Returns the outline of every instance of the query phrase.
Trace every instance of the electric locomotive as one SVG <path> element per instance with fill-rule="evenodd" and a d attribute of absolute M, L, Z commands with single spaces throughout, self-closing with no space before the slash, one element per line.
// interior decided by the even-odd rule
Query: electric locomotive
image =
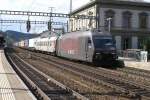
<path fill-rule="evenodd" d="M 116 60 L 117 58 L 116 48 L 114 39 L 113 39 L 112 35 L 107 32 L 103 32 L 98 30 L 90 30 L 86 31 L 79 31 L 75 32 L 67 33 L 59 37 L 57 41 L 56 50 L 56 54 L 59 56 L 71 59 L 88 62 L 95 62 L 105 60 Z"/>

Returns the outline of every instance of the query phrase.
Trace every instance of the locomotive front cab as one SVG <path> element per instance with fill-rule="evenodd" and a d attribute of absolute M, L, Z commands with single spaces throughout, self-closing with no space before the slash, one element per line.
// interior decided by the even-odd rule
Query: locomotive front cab
<path fill-rule="evenodd" d="M 94 51 L 94 53 L 93 60 L 96 61 L 100 61 L 105 60 L 103 61 L 110 60 L 116 60 L 117 59 L 117 55 L 115 43 L 114 38 L 113 40 L 112 36 L 93 36 Z"/>

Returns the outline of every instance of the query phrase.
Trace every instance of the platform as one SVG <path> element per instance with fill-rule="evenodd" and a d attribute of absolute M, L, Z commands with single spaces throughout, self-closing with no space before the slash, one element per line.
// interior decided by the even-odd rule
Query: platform
<path fill-rule="evenodd" d="M 4 51 L 2 50 L 0 50 L 0 95 L 1 93 L 0 98 L 0 100 L 36 100 L 36 98 L 34 96 L 23 82 L 16 73 L 6 59 L 5 54 L 4 56 Z"/>
<path fill-rule="evenodd" d="M 136 68 L 140 69 L 149 70 L 150 70 L 150 61 L 146 62 L 142 62 L 130 59 L 131 58 L 127 58 L 119 57 L 119 59 L 124 61 L 125 66 Z"/>

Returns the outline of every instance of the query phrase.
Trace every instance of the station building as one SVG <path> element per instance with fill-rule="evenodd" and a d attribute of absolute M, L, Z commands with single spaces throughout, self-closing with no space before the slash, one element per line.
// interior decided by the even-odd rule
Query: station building
<path fill-rule="evenodd" d="M 109 25 L 111 26 L 110 29 L 112 30 L 110 30 L 116 41 L 116 46 L 118 50 L 132 49 L 136 49 L 141 48 L 141 45 L 144 40 L 145 37 L 150 37 L 150 3 L 146 2 L 142 0 L 93 0 L 92 1 L 85 5 L 81 7 L 70 13 L 70 15 L 81 15 L 92 16 L 96 16 L 96 19 L 90 19 L 92 20 L 86 19 L 81 19 L 75 18 L 77 19 L 70 18 L 69 25 L 69 31 L 74 31 L 78 30 L 94 28 L 98 28 L 108 30 Z M 107 19 L 110 18 L 110 20 Z"/>

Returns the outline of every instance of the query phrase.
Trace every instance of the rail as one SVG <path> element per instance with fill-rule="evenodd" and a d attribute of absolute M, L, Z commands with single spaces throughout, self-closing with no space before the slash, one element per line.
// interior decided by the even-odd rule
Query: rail
<path fill-rule="evenodd" d="M 23 71 L 21 71 L 19 67 L 18 68 L 16 64 L 15 64 L 10 56 L 7 55 L 9 54 L 6 54 L 8 58 L 17 71 L 20 76 L 22 77 L 26 84 L 27 82 L 29 86 L 30 83 L 31 91 L 33 92 L 35 92 L 34 93 L 39 100 L 51 100 L 38 86 L 29 78 L 25 75 Z M 33 91 L 33 90 L 34 90 L 35 91 Z"/>
<path fill-rule="evenodd" d="M 71 72 L 72 73 L 77 76 L 82 77 L 84 79 L 89 81 L 90 80 L 91 82 L 100 84 L 111 88 L 117 90 L 115 91 L 119 91 L 120 95 L 122 93 L 124 95 L 139 98 L 143 98 L 145 96 L 146 98 L 145 94 L 149 93 L 150 89 L 149 85 L 144 84 L 136 81 L 134 82 L 132 78 L 131 79 L 127 79 L 129 78 L 128 75 L 124 74 L 120 74 L 117 72 L 113 72 L 106 70 L 99 69 L 101 70 L 94 69 L 90 67 L 88 69 L 86 66 L 86 68 L 80 64 L 81 65 L 70 63 L 68 62 L 70 61 L 61 60 L 58 58 L 51 56 L 52 57 L 48 56 L 47 57 L 45 56 L 47 55 L 38 53 L 38 56 L 37 54 L 33 52 L 32 58 L 38 59 L 38 60 L 48 64 L 56 66 L 58 68 L 63 69 L 63 71 Z M 79 66 L 81 67 L 78 67 Z"/>
<path fill-rule="evenodd" d="M 39 58 L 40 60 L 45 62 L 50 63 L 54 62 L 53 64 L 57 66 L 61 65 L 60 67 L 73 73 L 77 73 L 76 74 L 81 76 L 82 78 L 82 76 L 86 79 L 88 79 L 94 82 L 96 82 L 115 89 L 118 91 L 122 91 L 120 92 L 130 95 L 128 96 L 132 96 L 134 97 L 139 96 L 143 97 L 143 95 L 138 95 L 141 93 L 139 92 L 138 94 L 139 89 L 141 91 L 148 92 L 150 91 L 149 86 L 139 84 L 130 80 L 124 79 L 123 80 L 120 76 L 118 77 L 110 75 L 108 73 L 106 70 L 104 71 L 95 72 L 93 69 L 93 71 L 87 70 L 89 71 L 85 72 L 85 69 L 81 67 L 80 68 L 80 69 L 77 67 L 73 65 L 70 65 L 58 62 L 53 59 L 50 59 L 47 61 L 43 59 Z M 89 75 L 84 75 L 87 74 Z M 59 65 L 57 65 L 58 63 Z M 61 67 L 62 66 L 64 67 Z M 75 70 L 72 70 L 73 69 Z M 78 71 L 75 71 L 76 70 Z M 115 84 L 116 83 L 118 84 Z"/>
<path fill-rule="evenodd" d="M 50 77 L 44 73 L 35 68 L 31 65 L 21 59 L 19 56 L 15 55 L 17 58 L 18 59 L 20 60 L 27 65 L 33 69 L 37 72 L 39 73 L 46 78 L 47 78 L 47 80 L 52 82 L 56 84 L 63 89 L 64 89 L 72 93 L 72 95 L 73 95 L 79 99 L 84 100 L 89 100 L 89 99 L 76 92 L 64 85 Z"/>

